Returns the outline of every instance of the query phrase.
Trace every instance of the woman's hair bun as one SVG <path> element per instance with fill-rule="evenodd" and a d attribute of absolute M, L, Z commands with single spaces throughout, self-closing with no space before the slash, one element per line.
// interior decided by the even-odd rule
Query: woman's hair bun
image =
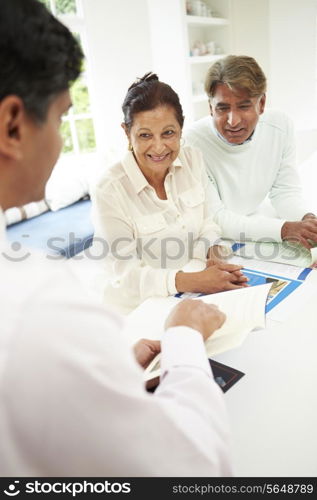
<path fill-rule="evenodd" d="M 148 71 L 145 75 L 135 81 L 128 90 L 122 106 L 122 110 L 124 115 L 124 122 L 128 130 L 132 128 L 134 118 L 138 113 L 153 110 L 158 107 L 165 106 L 174 109 L 177 120 L 181 128 L 183 127 L 184 118 L 182 108 L 177 94 L 168 84 L 161 82 L 156 74 Z"/>
<path fill-rule="evenodd" d="M 158 76 L 155 73 L 149 72 L 147 73 L 141 77 L 136 79 L 134 83 L 129 87 L 128 91 L 131 89 L 136 87 L 144 82 L 156 81 L 160 81 L 159 80 Z"/>

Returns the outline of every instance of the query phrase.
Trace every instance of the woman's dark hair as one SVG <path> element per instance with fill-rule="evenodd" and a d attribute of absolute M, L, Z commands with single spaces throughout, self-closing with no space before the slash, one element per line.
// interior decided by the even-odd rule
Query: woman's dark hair
<path fill-rule="evenodd" d="M 160 81 L 159 80 L 157 75 L 150 72 L 145 74 L 142 78 L 138 78 L 129 88 L 123 103 L 122 108 L 124 116 L 124 121 L 129 131 L 130 130 L 135 115 L 140 112 L 152 110 L 160 106 L 167 106 L 174 109 L 176 118 L 181 128 L 183 127 L 184 120 L 183 111 L 177 93 L 167 84 Z"/>
<path fill-rule="evenodd" d="M 79 75 L 81 70 L 83 57 L 82 51 L 78 43 L 70 31 L 51 14 L 42 3 L 37 0 L 0 0 L 0 66 L 1 70 L 0 83 L 0 101 L 8 95 L 18 95 L 23 101 L 27 112 L 36 120 L 41 122 L 45 120 L 49 106 L 53 98 L 63 91 L 67 90 L 69 86 Z"/>

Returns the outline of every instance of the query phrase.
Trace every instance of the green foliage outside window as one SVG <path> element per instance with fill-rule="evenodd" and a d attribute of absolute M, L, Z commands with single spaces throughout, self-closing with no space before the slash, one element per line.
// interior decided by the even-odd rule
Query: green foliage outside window
<path fill-rule="evenodd" d="M 71 88 L 71 95 L 73 106 L 73 110 L 74 114 L 85 113 L 90 113 L 90 107 L 88 89 L 82 78 L 78 78 L 74 83 Z"/>
<path fill-rule="evenodd" d="M 76 14 L 77 9 L 76 8 L 76 0 L 55 0 L 56 8 L 56 13 L 57 15 L 66 14 Z"/>
<path fill-rule="evenodd" d="M 83 153 L 94 151 L 96 147 L 94 129 L 92 119 L 88 119 L 76 120 L 75 124 L 79 143 L 80 152 Z"/>
<path fill-rule="evenodd" d="M 55 0 L 54 3 L 56 11 L 56 15 L 72 14 L 76 14 L 77 13 L 77 9 L 76 0 Z M 50 0 L 38 0 L 42 3 L 45 4 L 48 9 L 50 10 L 51 6 L 51 4 Z"/>
<path fill-rule="evenodd" d="M 67 121 L 63 121 L 61 125 L 61 130 L 60 128 L 62 138 L 63 140 L 63 147 L 62 152 L 65 153 L 69 153 L 73 151 L 73 142 L 71 134 L 70 125 L 71 124 Z"/>

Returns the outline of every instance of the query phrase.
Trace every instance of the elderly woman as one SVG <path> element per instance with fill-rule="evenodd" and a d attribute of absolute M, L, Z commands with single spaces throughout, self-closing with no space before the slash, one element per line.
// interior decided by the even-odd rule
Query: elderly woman
<path fill-rule="evenodd" d="M 209 207 L 206 190 L 209 184 L 206 175 L 201 153 L 191 147 L 181 147 L 180 143 L 184 118 L 178 96 L 169 85 L 159 81 L 156 75 L 148 73 L 129 88 L 123 104 L 124 122 L 122 126 L 129 140 L 128 152 L 122 161 L 114 165 L 107 171 L 98 184 L 93 198 L 94 208 L 95 239 L 103 238 L 107 243 L 109 251 L 105 259 L 108 277 L 103 286 L 104 301 L 119 306 L 122 312 L 128 312 L 150 296 L 166 296 L 182 292 L 196 292 L 211 293 L 238 288 L 245 285 L 246 279 L 238 267 L 213 258 L 212 248 L 220 237 L 219 227 L 214 223 Z"/>

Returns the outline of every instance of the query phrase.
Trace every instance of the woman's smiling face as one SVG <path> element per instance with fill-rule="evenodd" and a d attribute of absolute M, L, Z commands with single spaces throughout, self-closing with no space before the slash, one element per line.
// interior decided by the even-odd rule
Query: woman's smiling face
<path fill-rule="evenodd" d="M 173 108 L 168 106 L 160 106 L 152 110 L 137 113 L 134 117 L 130 131 L 126 131 L 129 139 L 132 146 L 134 155 L 138 165 L 146 178 L 151 178 L 154 174 L 155 178 L 158 174 L 165 175 L 169 168 L 178 155 L 180 147 L 181 128 L 176 118 L 175 112 Z"/>

